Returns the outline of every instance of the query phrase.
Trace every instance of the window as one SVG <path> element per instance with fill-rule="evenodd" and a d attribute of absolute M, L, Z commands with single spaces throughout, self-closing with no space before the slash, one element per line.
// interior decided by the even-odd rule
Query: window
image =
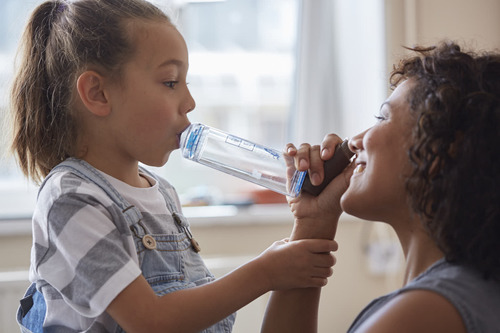
<path fill-rule="evenodd" d="M 19 39 L 26 20 L 31 10 L 35 7 L 36 3 L 24 1 L 9 0 L 0 2 L 0 123 L 4 126 L 1 126 L 0 143 L 0 219 L 12 219 L 30 216 L 35 202 L 36 192 L 36 187 L 25 179 L 17 167 L 12 158 L 6 156 L 8 151 L 8 142 L 7 137 L 9 130 L 5 121 L 9 102 L 8 97 L 11 79 L 13 74 L 13 62 Z"/>
<path fill-rule="evenodd" d="M 190 66 L 188 74 L 189 87 L 198 107 L 190 115 L 191 122 L 201 122 L 248 139 L 280 149 L 288 142 L 286 130 L 293 98 L 298 5 L 298 0 L 169 1 L 152 0 L 169 14 L 185 38 L 189 48 Z M 208 194 L 210 198 L 222 198 L 216 193 L 240 192 L 245 183 L 181 158 L 179 152 L 174 152 L 166 166 L 156 170 L 174 184 L 180 193 L 189 192 Z M 0 5 L 1 26 L 0 45 L 1 104 L 2 114 L 7 110 L 9 82 L 12 75 L 12 63 L 21 31 L 29 14 L 39 1 L 3 0 Z M 34 204 L 37 189 L 21 175 L 12 159 L 0 161 L 0 218 L 30 217 Z M 6 148 L 5 140 L 1 145 L 3 152 Z"/>
<path fill-rule="evenodd" d="M 293 100 L 292 94 L 294 87 L 296 44 L 299 0 L 229 0 L 227 1 L 187 1 L 178 7 L 173 19 L 188 43 L 190 65 L 188 76 L 189 88 L 197 104 L 196 109 L 188 116 L 192 122 L 200 122 L 247 139 L 281 150 L 289 140 L 287 131 Z M 202 201 L 214 203 L 225 203 L 246 200 L 244 192 L 253 185 L 189 161 L 183 160 L 179 152 L 174 152 L 166 166 L 157 171 L 166 177 L 189 202 L 189 197 L 203 197 Z"/>
<path fill-rule="evenodd" d="M 384 0 L 333 1 L 329 0 L 302 1 L 274 0 L 229 0 L 221 2 L 189 2 L 180 7 L 179 26 L 187 41 L 190 54 L 190 88 L 198 106 L 190 116 L 192 121 L 199 121 L 280 150 L 289 142 L 299 143 L 304 142 L 319 143 L 326 133 L 336 133 L 342 136 L 351 136 L 372 125 L 373 118 L 386 94 L 384 19 Z M 245 200 L 245 191 L 253 191 L 252 185 L 233 177 L 227 176 L 172 154 L 169 163 L 160 171 L 182 193 L 192 196 L 206 196 L 214 203 Z"/>
<path fill-rule="evenodd" d="M 302 142 L 319 143 L 325 134 L 334 132 L 342 136 L 351 136 L 371 125 L 374 117 L 387 93 L 387 71 L 385 64 L 384 0 L 331 1 L 327 0 L 225 0 L 150 0 L 165 9 L 186 39 L 190 55 L 189 86 L 198 106 L 190 115 L 191 122 L 201 122 L 239 136 L 281 150 L 289 141 L 298 144 Z M 247 192 L 256 189 L 254 185 L 181 158 L 179 151 L 172 153 L 167 165 L 155 170 L 172 183 L 187 202 L 190 198 L 201 197 L 212 203 L 239 203 L 247 201 Z M 12 62 L 21 30 L 29 13 L 39 1 L 3 0 L 0 4 L 0 119 L 7 109 L 8 84 L 12 75 Z M 37 189 L 22 177 L 11 158 L 0 162 L 0 218 L 29 217 L 32 211 Z M 1 142 L 0 153 L 5 152 L 6 144 Z"/>

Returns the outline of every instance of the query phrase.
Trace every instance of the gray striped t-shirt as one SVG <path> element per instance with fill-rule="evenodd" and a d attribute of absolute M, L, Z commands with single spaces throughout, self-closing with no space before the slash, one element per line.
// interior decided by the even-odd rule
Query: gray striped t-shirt
<path fill-rule="evenodd" d="M 43 292 L 47 306 L 47 316 L 43 327 L 62 328 L 73 331 L 114 331 L 117 325 L 105 311 L 110 302 L 127 286 L 141 274 L 136 249 L 130 228 L 120 210 L 101 188 L 67 171 L 55 172 L 45 183 L 39 194 L 37 205 L 33 218 L 33 244 L 31 258 L 30 281 L 36 282 L 38 290 Z M 143 216 L 142 222 L 152 233 L 167 234 L 178 232 L 164 198 L 158 189 L 161 185 L 180 212 L 178 196 L 172 186 L 163 180 L 157 181 L 149 179 L 153 186 L 149 188 L 134 188 L 111 177 L 105 176 L 128 202 L 139 208 Z"/>

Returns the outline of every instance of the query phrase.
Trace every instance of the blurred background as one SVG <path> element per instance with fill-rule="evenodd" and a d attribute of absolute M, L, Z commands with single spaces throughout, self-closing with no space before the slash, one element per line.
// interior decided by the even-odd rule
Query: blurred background
<path fill-rule="evenodd" d="M 381 104 L 390 92 L 387 79 L 393 64 L 406 53 L 402 46 L 429 45 L 445 38 L 479 50 L 491 50 L 500 48 L 500 2 L 496 0 L 233 0 L 221 1 L 155 0 L 171 17 L 187 41 L 190 54 L 189 87 L 198 107 L 190 115 L 190 121 L 203 123 L 280 150 L 289 142 L 299 144 L 303 142 L 319 143 L 327 133 L 335 132 L 342 137 L 349 137 L 372 125 Z M 232 177 L 183 159 L 175 152 L 165 167 L 154 169 L 177 187 L 207 264 L 217 276 L 223 275 L 261 252 L 274 241 L 289 236 L 293 221 L 284 198 Z M 28 15 L 41 0 L 1 0 L 0 5 L 0 120 L 2 124 L 0 148 L 0 333 L 18 332 L 14 317 L 18 302 L 28 284 L 27 275 L 31 242 L 31 219 L 37 188 L 21 175 L 12 157 L 8 155 L 8 89 L 12 77 L 16 46 Z M 357 314 L 370 300 L 400 286 L 402 282 L 402 253 L 392 231 L 380 223 L 363 221 L 343 214 L 337 235 L 340 247 L 333 276 L 323 291 L 320 312 L 319 332 L 344 332 Z M 258 332 L 268 295 L 264 295 L 240 311 L 234 333 Z"/>

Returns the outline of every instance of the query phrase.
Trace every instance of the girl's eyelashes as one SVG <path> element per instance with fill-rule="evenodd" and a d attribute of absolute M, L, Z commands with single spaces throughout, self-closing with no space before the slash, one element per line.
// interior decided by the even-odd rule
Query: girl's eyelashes
<path fill-rule="evenodd" d="M 380 114 L 378 115 L 374 115 L 375 118 L 378 122 L 383 121 L 387 118 L 386 117 Z"/>
<path fill-rule="evenodd" d="M 179 82 L 180 81 L 167 81 L 162 83 L 169 88 L 174 89 Z"/>

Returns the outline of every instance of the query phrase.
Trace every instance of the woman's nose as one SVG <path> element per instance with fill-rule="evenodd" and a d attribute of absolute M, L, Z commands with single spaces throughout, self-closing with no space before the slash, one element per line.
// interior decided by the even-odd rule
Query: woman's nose
<path fill-rule="evenodd" d="M 364 131 L 350 138 L 348 142 L 349 148 L 351 151 L 355 153 L 363 149 L 363 137 L 367 130 Z"/>

